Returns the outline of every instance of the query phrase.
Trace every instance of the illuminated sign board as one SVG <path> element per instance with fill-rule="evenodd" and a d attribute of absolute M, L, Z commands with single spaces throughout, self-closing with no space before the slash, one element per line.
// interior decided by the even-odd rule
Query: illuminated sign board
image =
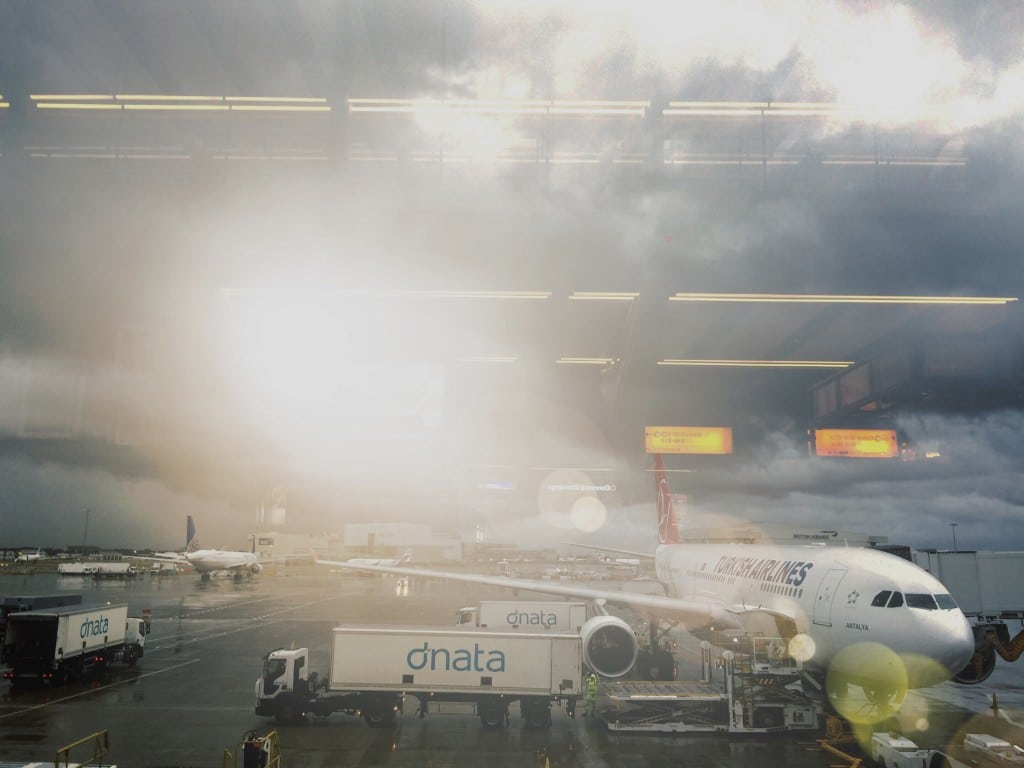
<path fill-rule="evenodd" d="M 814 434 L 814 450 L 816 456 L 863 458 L 895 458 L 899 455 L 896 430 L 844 429 L 815 429 Z"/>
<path fill-rule="evenodd" d="M 733 449 L 732 429 L 727 427 L 648 426 L 645 430 L 645 451 L 650 454 L 685 454 L 724 455 L 731 454 Z"/>

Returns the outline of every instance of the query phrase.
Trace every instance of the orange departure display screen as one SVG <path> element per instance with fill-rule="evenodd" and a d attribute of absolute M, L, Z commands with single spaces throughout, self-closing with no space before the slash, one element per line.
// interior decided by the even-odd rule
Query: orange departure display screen
<path fill-rule="evenodd" d="M 896 430 L 840 429 L 816 429 L 814 433 L 814 450 L 816 456 L 862 458 L 896 458 L 898 454 L 898 442 Z"/>
<path fill-rule="evenodd" d="M 688 454 L 721 455 L 731 454 L 733 449 L 732 429 L 728 427 L 647 426 L 645 430 L 645 449 L 647 454 Z"/>

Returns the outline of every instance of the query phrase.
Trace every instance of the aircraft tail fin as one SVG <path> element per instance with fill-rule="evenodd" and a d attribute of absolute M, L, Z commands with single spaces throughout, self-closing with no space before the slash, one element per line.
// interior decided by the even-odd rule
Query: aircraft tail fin
<path fill-rule="evenodd" d="M 196 528 L 192 515 L 187 515 L 185 552 L 192 551 L 198 543 L 195 538 L 196 534 Z"/>
<path fill-rule="evenodd" d="M 674 544 L 683 543 L 683 539 L 679 532 L 678 522 L 674 508 L 672 495 L 662 457 L 660 454 L 654 454 L 654 475 L 657 506 L 659 542 L 663 544 Z"/>

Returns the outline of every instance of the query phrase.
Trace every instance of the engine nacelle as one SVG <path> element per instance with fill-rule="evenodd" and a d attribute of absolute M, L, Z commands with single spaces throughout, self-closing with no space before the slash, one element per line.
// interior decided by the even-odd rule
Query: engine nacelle
<path fill-rule="evenodd" d="M 262 569 L 261 565 L 257 563 L 250 564 L 250 571 L 252 575 L 256 575 L 260 573 Z"/>
<path fill-rule="evenodd" d="M 979 624 L 972 627 L 975 639 L 975 652 L 967 666 L 953 677 L 954 682 L 966 685 L 973 685 L 985 681 L 994 671 L 996 664 L 996 645 L 1005 646 L 1009 639 L 1008 629 L 1005 624 Z"/>
<path fill-rule="evenodd" d="M 635 633 L 625 621 L 618 617 L 607 615 L 593 617 L 584 623 L 580 631 L 584 663 L 601 677 L 610 678 L 619 678 L 626 674 L 634 665 L 637 658 L 639 645 Z"/>
<path fill-rule="evenodd" d="M 952 678 L 958 684 L 973 685 L 985 681 L 992 673 L 996 665 L 995 651 L 991 648 L 977 650 L 968 665 Z"/>

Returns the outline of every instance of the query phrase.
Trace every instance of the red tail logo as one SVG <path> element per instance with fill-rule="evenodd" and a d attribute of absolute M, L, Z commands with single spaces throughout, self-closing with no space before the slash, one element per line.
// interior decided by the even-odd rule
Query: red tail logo
<path fill-rule="evenodd" d="M 654 474 L 657 505 L 659 542 L 663 544 L 673 544 L 684 543 L 679 533 L 678 525 L 673 504 L 671 491 L 661 454 L 654 454 Z"/>

